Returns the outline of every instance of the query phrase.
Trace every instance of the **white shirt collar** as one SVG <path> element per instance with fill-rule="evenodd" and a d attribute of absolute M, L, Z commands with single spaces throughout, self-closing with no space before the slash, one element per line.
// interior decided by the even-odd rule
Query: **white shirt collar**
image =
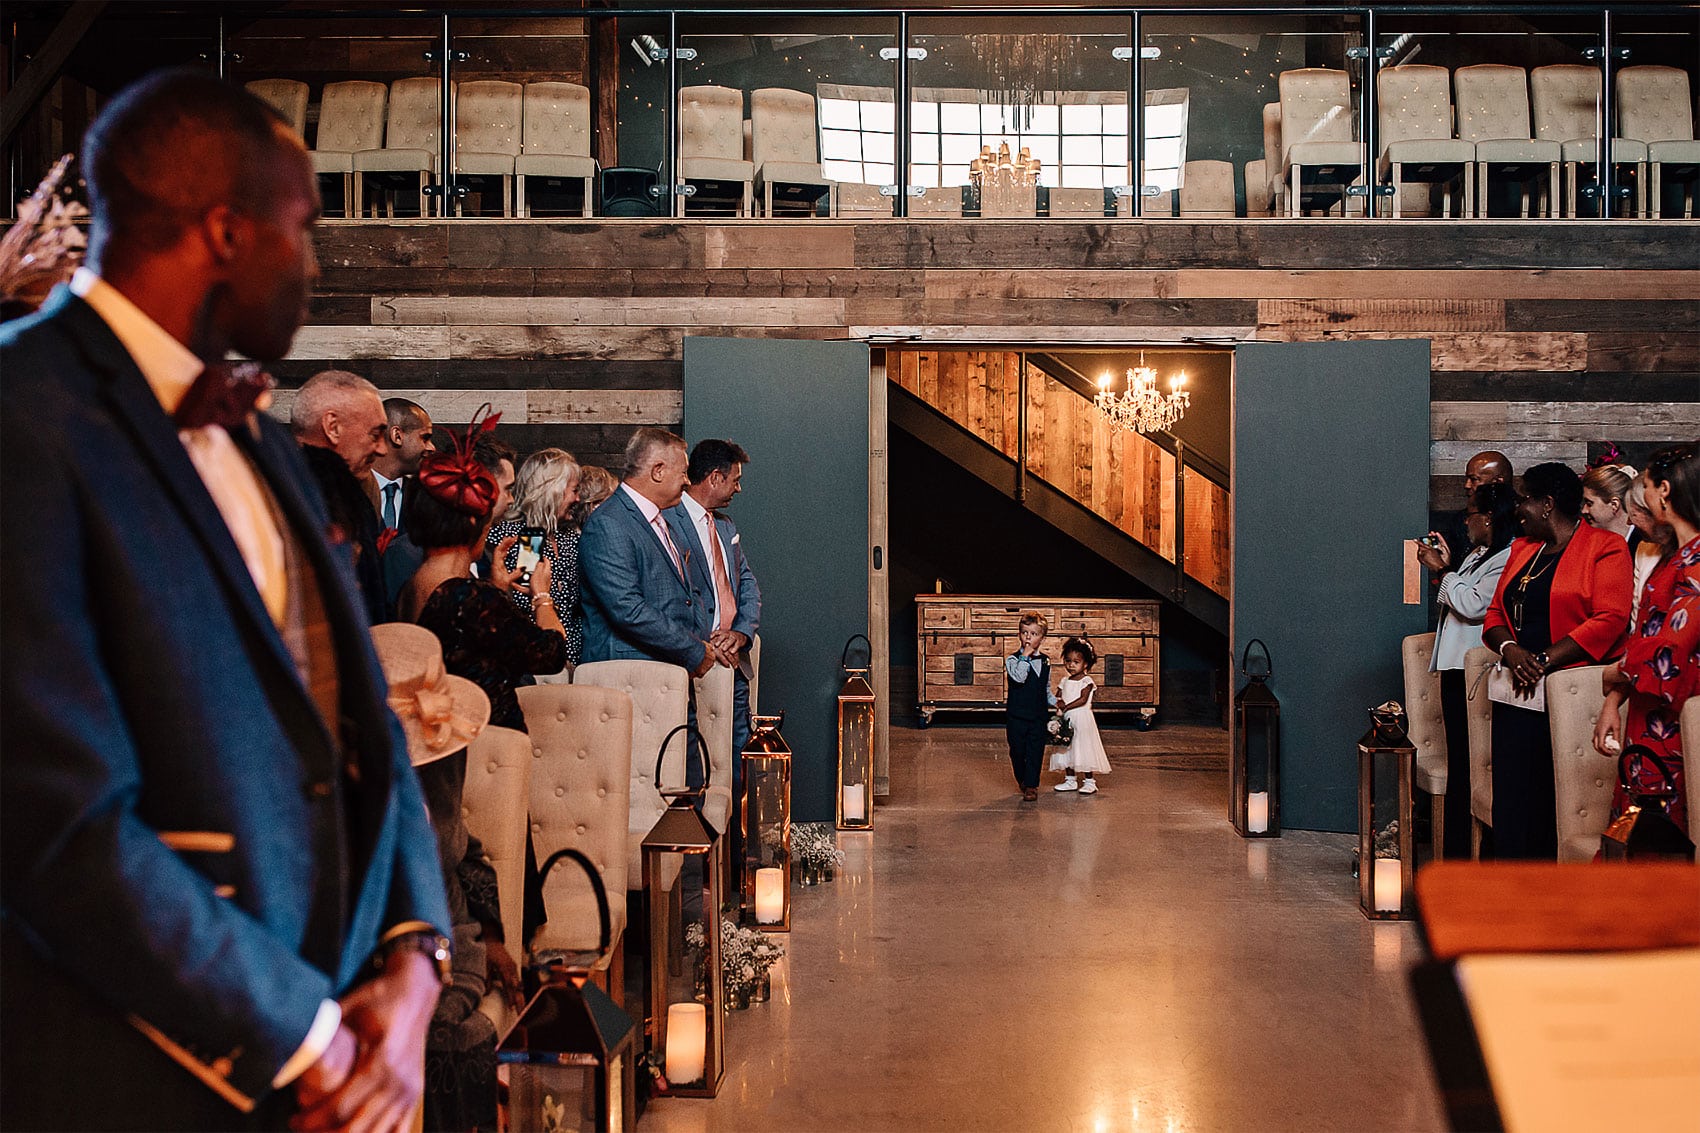
<path fill-rule="evenodd" d="M 201 360 L 119 291 L 88 268 L 78 268 L 70 284 L 72 292 L 82 298 L 109 327 L 132 358 L 167 414 L 174 412 L 205 367 Z"/>
<path fill-rule="evenodd" d="M 404 477 L 399 477 L 392 479 L 384 476 L 373 469 L 371 473 L 377 485 L 378 491 L 381 496 L 385 489 L 392 484 L 400 484 Z"/>
<path fill-rule="evenodd" d="M 704 527 L 704 519 L 711 514 L 687 491 L 682 495 L 682 502 L 694 526 L 700 528 Z"/>
<path fill-rule="evenodd" d="M 647 522 L 651 524 L 655 523 L 661 513 L 659 507 L 639 493 L 628 484 L 622 483 L 621 488 L 637 506 Z"/>

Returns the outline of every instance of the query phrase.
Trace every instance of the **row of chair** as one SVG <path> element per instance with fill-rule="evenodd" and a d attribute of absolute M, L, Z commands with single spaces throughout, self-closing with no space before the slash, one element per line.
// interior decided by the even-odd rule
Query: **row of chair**
<path fill-rule="evenodd" d="M 1562 64 L 1533 69 L 1489 63 L 1456 69 L 1407 63 L 1382 69 L 1377 77 L 1379 152 L 1374 180 L 1392 187 L 1394 217 L 1407 206 L 1406 185 L 1459 184 L 1462 215 L 1476 215 L 1490 176 L 1503 177 L 1522 188 L 1522 215 L 1529 215 L 1531 188 L 1544 184 L 1540 205 L 1552 217 L 1562 192 L 1564 214 L 1575 216 L 1584 167 L 1597 162 L 1601 72 L 1594 66 Z M 1259 203 L 1279 200 L 1284 215 L 1300 215 L 1321 185 L 1333 188 L 1320 195 L 1343 198 L 1345 186 L 1361 182 L 1361 153 L 1355 131 L 1350 79 L 1345 71 L 1306 67 L 1279 75 L 1280 102 L 1264 106 L 1263 182 L 1247 167 L 1247 192 L 1260 183 Z M 1693 184 L 1700 179 L 1700 139 L 1696 141 L 1689 75 L 1678 67 L 1636 66 L 1618 70 L 1615 84 L 1620 136 L 1611 139 L 1609 161 L 1636 166 L 1637 214 L 1660 217 L 1665 178 L 1685 183 L 1684 216 L 1693 216 Z"/>
<path fill-rule="evenodd" d="M 480 840 L 496 873 L 506 939 L 513 945 L 522 940 L 524 865 L 528 832 L 539 862 L 563 847 L 581 850 L 595 865 L 610 896 L 612 949 L 601 959 L 595 978 L 617 1002 L 624 996 L 623 942 L 628 906 L 618 896 L 642 886 L 641 843 L 668 806 L 654 784 L 655 763 L 665 736 L 686 721 L 692 696 L 710 764 L 702 814 L 723 835 L 736 817 L 733 804 L 733 671 L 719 666 L 694 682 L 680 667 L 651 661 L 622 660 L 581 664 L 568 683 L 542 683 L 517 690 L 529 733 L 490 726 L 470 746 L 462 807 L 468 830 Z M 545 879 L 543 894 L 550 918 L 531 943 L 533 951 L 587 952 L 595 947 L 598 923 L 593 893 L 569 871 L 557 871 Z M 661 772 L 664 784 L 685 783 L 685 745 L 674 741 Z M 501 1030 L 511 1019 L 500 995 L 492 993 L 481 1006 Z M 682 895 L 674 877 L 662 879 L 677 903 Z M 760 677 L 751 681 L 750 704 L 755 709 Z M 752 661 L 759 666 L 760 639 L 752 644 Z"/>
<path fill-rule="evenodd" d="M 1429 671 L 1435 636 L 1432 632 L 1405 638 L 1401 646 L 1409 737 L 1416 749 L 1413 784 L 1432 799 L 1431 823 L 1434 858 L 1441 857 L 1444 825 L 1452 821 L 1471 821 L 1472 856 L 1479 855 L 1483 831 L 1492 827 L 1493 782 L 1492 777 L 1491 707 L 1483 676 L 1498 658 L 1491 650 L 1479 647 L 1470 651 L 1465 658 L 1469 748 L 1469 783 L 1449 784 L 1447 739 L 1441 709 L 1440 674 Z M 1546 677 L 1545 695 L 1553 752 L 1559 861 L 1584 862 L 1594 859 L 1608 821 L 1618 772 L 1616 759 L 1595 752 L 1591 738 L 1603 703 L 1602 665 L 1563 669 Z M 1682 735 L 1700 737 L 1700 698 L 1692 698 L 1681 715 Z M 1700 816 L 1700 774 L 1686 776 L 1688 814 Z M 1467 804 L 1465 813 L 1456 813 L 1459 804 Z"/>

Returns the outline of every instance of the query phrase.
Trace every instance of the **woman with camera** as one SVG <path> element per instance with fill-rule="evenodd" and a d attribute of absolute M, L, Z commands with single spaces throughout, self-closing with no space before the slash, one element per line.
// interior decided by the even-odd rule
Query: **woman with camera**
<path fill-rule="evenodd" d="M 1439 576 L 1439 612 L 1431 668 L 1441 674 L 1441 703 L 1448 753 L 1448 792 L 1456 791 L 1467 800 L 1469 779 L 1469 753 L 1464 665 L 1466 653 L 1482 644 L 1483 622 L 1495 594 L 1516 533 L 1516 492 L 1505 482 L 1488 482 L 1472 491 L 1463 513 L 1463 525 L 1471 545 L 1456 571 L 1445 571 L 1453 553 L 1443 536 L 1434 531 L 1419 545 L 1418 556 L 1423 565 Z M 1470 822 L 1459 821 L 1446 824 L 1443 857 L 1464 859 L 1470 856 Z"/>
<path fill-rule="evenodd" d="M 1552 750 L 1544 697 L 1544 679 L 1551 671 L 1614 659 L 1623 652 L 1630 604 L 1631 566 L 1627 545 L 1620 536 L 1581 522 L 1582 482 L 1573 470 L 1556 462 L 1531 467 L 1519 480 L 1516 510 L 1525 537 L 1513 544 L 1494 599 L 1484 618 L 1483 643 L 1501 656 L 1488 681 L 1492 707 L 1493 857 L 1555 860 L 1557 853 L 1556 807 Z"/>
<path fill-rule="evenodd" d="M 571 520 L 579 498 L 580 468 L 572 454 L 558 448 L 544 448 L 527 457 L 517 470 L 513 501 L 507 513 L 491 529 L 487 537 L 491 550 L 506 542 L 500 561 L 509 570 L 525 575 L 546 563 L 551 581 L 545 591 L 551 596 L 566 634 L 566 669 L 576 665 L 582 649 L 583 627 L 578 562 L 579 526 Z M 523 586 L 509 592 L 514 603 L 524 614 L 532 611 L 531 588 Z"/>

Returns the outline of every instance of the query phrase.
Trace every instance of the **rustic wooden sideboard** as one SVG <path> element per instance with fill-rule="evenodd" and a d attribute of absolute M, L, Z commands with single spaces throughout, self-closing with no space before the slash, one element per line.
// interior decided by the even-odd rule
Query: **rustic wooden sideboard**
<path fill-rule="evenodd" d="M 937 711 L 1002 711 L 1006 694 L 1005 659 L 1019 647 L 1018 621 L 1026 611 L 1044 616 L 1049 630 L 1043 650 L 1053 665 L 1052 686 L 1063 677 L 1061 647 L 1070 636 L 1085 636 L 1098 655 L 1091 674 L 1099 689 L 1093 702 L 1097 711 L 1138 711 L 1142 726 L 1148 726 L 1159 704 L 1159 601 L 1121 598 L 1049 598 L 1025 596 L 922 594 L 918 596 L 917 706 L 924 726 Z"/>

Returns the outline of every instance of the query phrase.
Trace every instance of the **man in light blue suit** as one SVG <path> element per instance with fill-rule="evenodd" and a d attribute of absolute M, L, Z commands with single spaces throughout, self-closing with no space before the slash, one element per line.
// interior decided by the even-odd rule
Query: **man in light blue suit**
<path fill-rule="evenodd" d="M 626 447 L 622 484 L 585 524 L 580 541 L 580 568 L 585 624 L 582 660 L 649 659 L 678 665 L 699 677 L 723 659 L 698 619 L 705 596 L 692 582 L 693 570 L 688 549 L 679 545 L 663 513 L 678 504 L 687 481 L 688 461 L 684 440 L 667 430 L 645 427 L 636 431 Z"/>
<path fill-rule="evenodd" d="M 745 555 L 735 523 L 720 513 L 741 490 L 742 467 L 750 460 L 746 451 L 728 440 L 708 439 L 699 442 L 691 453 L 688 468 L 690 483 L 679 504 L 666 513 L 677 544 L 687 550 L 692 572 L 691 585 L 704 597 L 697 605 L 696 625 L 723 661 L 737 670 L 734 679 L 734 752 L 742 751 L 750 732 L 748 707 L 749 647 L 759 627 L 761 602 L 759 585 Z"/>

